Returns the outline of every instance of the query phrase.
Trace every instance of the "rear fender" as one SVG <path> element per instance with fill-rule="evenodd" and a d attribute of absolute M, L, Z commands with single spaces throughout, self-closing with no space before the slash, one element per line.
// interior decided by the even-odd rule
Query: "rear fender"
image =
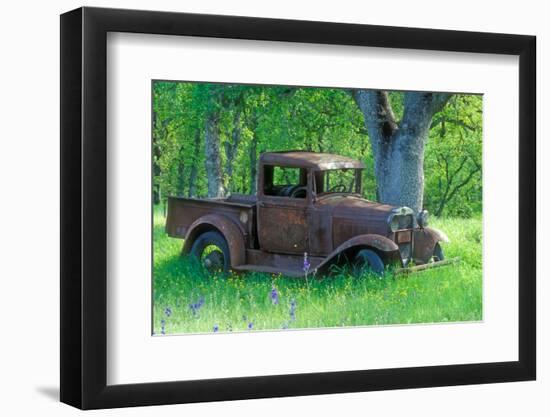
<path fill-rule="evenodd" d="M 339 245 L 334 251 L 329 254 L 325 260 L 318 265 L 317 270 L 320 270 L 329 265 L 336 260 L 336 258 L 342 254 L 363 248 L 372 248 L 382 255 L 385 263 L 392 262 L 400 259 L 398 245 L 390 239 L 384 236 L 375 234 L 365 234 L 356 236 Z"/>
<path fill-rule="evenodd" d="M 218 231 L 225 239 L 229 247 L 231 266 L 235 267 L 245 263 L 245 257 L 246 253 L 244 235 L 240 228 L 234 222 L 224 215 L 214 214 L 211 214 L 201 217 L 191 224 L 185 237 L 183 252 L 185 254 L 189 253 L 196 238 L 203 233 L 212 230 Z"/>
<path fill-rule="evenodd" d="M 437 229 L 427 227 L 422 229 L 418 229 L 414 231 L 414 238 L 413 247 L 414 245 L 413 255 L 414 261 L 418 264 L 423 264 L 429 262 L 433 254 L 435 246 L 438 242 L 449 242 L 449 239 L 445 233 Z"/>

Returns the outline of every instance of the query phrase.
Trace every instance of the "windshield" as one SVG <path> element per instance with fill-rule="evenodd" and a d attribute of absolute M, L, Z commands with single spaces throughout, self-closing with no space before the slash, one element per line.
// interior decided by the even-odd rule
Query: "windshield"
<path fill-rule="evenodd" d="M 361 169 L 335 169 L 331 170 L 319 171 L 315 172 L 315 187 L 317 195 L 332 193 L 354 193 L 361 194 Z"/>

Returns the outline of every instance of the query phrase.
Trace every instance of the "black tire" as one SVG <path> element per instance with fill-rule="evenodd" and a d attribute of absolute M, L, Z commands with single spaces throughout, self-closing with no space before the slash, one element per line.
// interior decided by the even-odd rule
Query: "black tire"
<path fill-rule="evenodd" d="M 210 273 L 222 272 L 222 274 L 226 274 L 229 270 L 230 266 L 230 254 L 228 245 L 224 237 L 220 233 L 213 231 L 202 233 L 194 242 L 190 252 L 191 255 L 196 257 L 204 268 Z M 213 247 L 210 253 L 206 254 L 204 252 L 208 247 Z"/>
<path fill-rule="evenodd" d="M 433 251 L 433 258 L 434 262 L 441 261 L 443 261 L 445 258 L 444 253 L 439 243 L 436 243 L 436 244 Z"/>
<path fill-rule="evenodd" d="M 383 261 L 379 255 L 375 251 L 368 249 L 361 249 L 356 255 L 353 263 L 355 274 L 358 275 L 365 271 L 370 271 L 378 275 L 382 275 L 384 272 L 385 266 Z"/>

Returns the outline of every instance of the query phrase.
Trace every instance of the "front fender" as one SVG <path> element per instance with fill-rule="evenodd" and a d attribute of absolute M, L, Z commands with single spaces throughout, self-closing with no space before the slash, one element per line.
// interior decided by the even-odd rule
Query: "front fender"
<path fill-rule="evenodd" d="M 399 249 L 396 243 L 390 239 L 384 236 L 375 234 L 366 234 L 353 237 L 340 245 L 332 252 L 327 256 L 325 260 L 318 265 L 316 269 L 320 270 L 324 267 L 328 266 L 337 256 L 354 248 L 369 247 L 386 254 L 386 258 L 392 259 L 399 259 L 398 253 Z"/>
<path fill-rule="evenodd" d="M 232 267 L 238 266 L 245 263 L 246 252 L 243 232 L 240 229 L 233 221 L 224 215 L 216 214 L 210 214 L 201 217 L 191 224 L 186 235 L 183 249 L 183 253 L 189 253 L 196 238 L 201 234 L 207 231 L 215 229 L 223 235 L 229 247 L 231 264 Z"/>
<path fill-rule="evenodd" d="M 445 233 L 437 229 L 426 227 L 427 228 L 419 229 L 414 231 L 413 243 L 414 247 L 413 254 L 414 261 L 418 264 L 428 263 L 433 255 L 435 245 L 439 242 L 451 242 Z"/>

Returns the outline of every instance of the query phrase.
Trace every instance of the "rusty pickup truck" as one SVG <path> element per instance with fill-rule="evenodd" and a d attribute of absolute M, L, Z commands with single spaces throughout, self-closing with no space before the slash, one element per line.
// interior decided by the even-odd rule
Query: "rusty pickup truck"
<path fill-rule="evenodd" d="M 349 263 L 355 271 L 369 270 L 381 275 L 387 266 L 394 265 L 401 269 L 424 268 L 445 263 L 441 243 L 449 240 L 443 232 L 428 227 L 428 213 L 424 210 L 417 214 L 407 207 L 397 207 L 370 201 L 362 197 L 361 172 L 365 167 L 363 163 L 347 157 L 332 154 L 301 151 L 263 153 L 258 160 L 257 195 L 232 195 L 226 198 L 201 199 L 174 197 L 168 199 L 166 231 L 169 236 L 184 239 L 183 254 L 195 255 L 207 270 L 225 272 L 229 270 L 279 273 L 289 276 L 303 276 L 309 273 L 326 273 L 333 264 Z"/>

